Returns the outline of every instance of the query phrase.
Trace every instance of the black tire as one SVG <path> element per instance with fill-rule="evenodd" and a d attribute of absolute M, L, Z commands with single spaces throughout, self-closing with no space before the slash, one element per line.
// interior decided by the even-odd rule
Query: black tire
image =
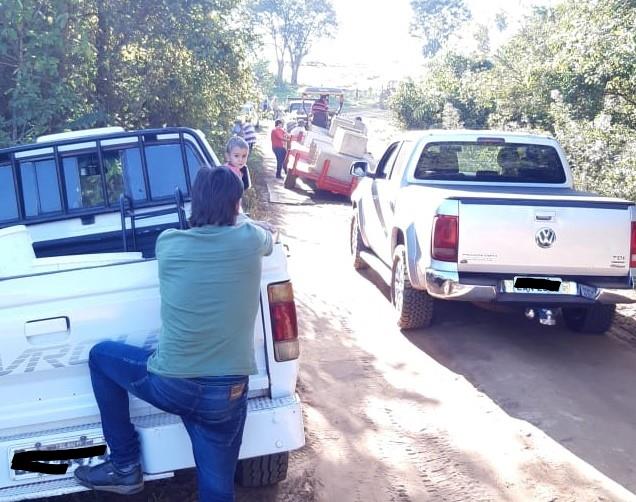
<path fill-rule="evenodd" d="M 406 257 L 405 245 L 398 245 L 395 249 L 393 257 L 393 262 L 391 280 L 391 300 L 396 311 L 398 327 L 402 329 L 411 329 L 428 327 L 432 324 L 434 309 L 434 299 L 427 292 L 415 289 L 411 285 L 408 275 Z"/>
<path fill-rule="evenodd" d="M 297 176 L 291 174 L 291 171 L 287 171 L 284 181 L 284 187 L 288 189 L 293 189 L 296 185 Z"/>
<path fill-rule="evenodd" d="M 350 232 L 350 250 L 354 269 L 358 270 L 368 268 L 368 264 L 361 258 L 360 253 L 366 249 L 363 242 L 358 223 L 358 216 L 354 213 L 351 219 Z"/>
<path fill-rule="evenodd" d="M 596 304 L 589 307 L 562 307 L 563 318 L 566 325 L 570 330 L 581 333 L 600 335 L 605 334 L 611 327 L 614 317 L 616 307 L 613 305 Z"/>
<path fill-rule="evenodd" d="M 240 486 L 247 487 L 262 487 L 275 484 L 285 479 L 287 475 L 289 455 L 288 451 L 281 453 L 258 457 L 241 460 L 238 463 L 236 471 L 235 479 Z"/>

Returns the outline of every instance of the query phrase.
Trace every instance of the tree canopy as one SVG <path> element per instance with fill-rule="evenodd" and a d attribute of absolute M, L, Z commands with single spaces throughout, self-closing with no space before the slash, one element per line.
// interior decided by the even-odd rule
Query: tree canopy
<path fill-rule="evenodd" d="M 636 200 L 636 29 L 636 2 L 629 0 L 566 0 L 552 8 L 536 8 L 523 21 L 518 33 L 494 53 L 485 44 L 469 53 L 459 53 L 443 45 L 428 64 L 426 76 L 421 82 L 402 82 L 390 105 L 398 119 L 408 127 L 484 127 L 546 131 L 556 136 L 567 150 L 578 187 Z M 497 26 L 503 26 L 500 18 L 496 19 Z"/>
<path fill-rule="evenodd" d="M 29 141 L 39 133 L 111 124 L 132 128 L 171 125 L 186 125 L 203 129 L 214 137 L 223 135 L 238 108 L 251 95 L 253 80 L 247 54 L 255 38 L 242 21 L 246 17 L 244 1 L 236 0 L 190 0 L 183 2 L 168 0 L 10 0 L 0 4 L 0 144 Z"/>
<path fill-rule="evenodd" d="M 422 51 L 425 56 L 433 56 L 439 52 L 451 35 L 457 31 L 465 22 L 471 18 L 471 13 L 462 0 L 411 0 L 411 6 L 414 14 L 414 18 L 411 24 L 411 33 L 424 41 Z"/>
<path fill-rule="evenodd" d="M 253 9 L 257 20 L 272 41 L 276 55 L 277 67 L 277 74 L 276 79 L 279 84 L 283 82 L 287 56 L 289 59 L 291 70 L 291 85 L 297 85 L 299 68 L 314 43 L 321 38 L 333 36 L 337 27 L 336 15 L 330 0 L 253 0 Z"/>

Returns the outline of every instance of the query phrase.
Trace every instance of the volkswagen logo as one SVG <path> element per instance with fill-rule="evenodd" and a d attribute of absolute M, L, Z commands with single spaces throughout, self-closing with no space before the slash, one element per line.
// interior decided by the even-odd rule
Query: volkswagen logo
<path fill-rule="evenodd" d="M 547 248 L 551 247 L 554 243 L 556 239 L 556 233 L 550 228 L 542 228 L 535 234 L 535 241 L 539 247 L 543 248 Z"/>

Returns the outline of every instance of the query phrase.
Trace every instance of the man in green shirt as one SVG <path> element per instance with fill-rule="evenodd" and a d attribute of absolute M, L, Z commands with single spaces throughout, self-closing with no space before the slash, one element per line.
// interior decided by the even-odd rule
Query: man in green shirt
<path fill-rule="evenodd" d="M 94 467 L 80 467 L 75 472 L 76 479 L 83 485 L 93 489 L 123 494 L 137 493 L 144 488 L 137 434 L 129 418 L 128 392 L 165 411 L 180 415 L 191 439 L 198 477 L 200 501 L 233 501 L 234 477 L 247 410 L 247 392 L 248 376 L 256 372 L 253 329 L 258 310 L 262 256 L 271 254 L 273 246 L 271 227 L 239 215 L 240 201 L 243 191 L 242 182 L 227 168 L 202 168 L 197 175 L 192 190 L 192 211 L 189 230 L 166 230 L 157 238 L 156 255 L 158 260 L 162 325 L 157 348 L 154 352 L 116 342 L 102 342 L 92 348 L 89 357 L 92 384 L 101 415 L 104 435 L 111 452 L 109 461 Z"/>

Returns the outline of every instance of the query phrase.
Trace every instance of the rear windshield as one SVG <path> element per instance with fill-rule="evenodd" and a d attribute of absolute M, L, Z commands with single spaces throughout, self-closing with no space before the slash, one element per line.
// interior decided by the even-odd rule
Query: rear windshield
<path fill-rule="evenodd" d="M 292 112 L 297 112 L 297 113 L 301 112 L 305 112 L 304 108 L 303 107 L 303 103 L 293 103 L 289 105 L 289 111 Z M 305 105 L 307 111 L 311 110 L 312 102 L 306 102 Z"/>
<path fill-rule="evenodd" d="M 445 142 L 441 143 L 428 143 L 421 155 L 414 173 L 415 179 L 481 182 L 553 183 L 564 183 L 566 179 L 564 170 L 557 152 L 553 147 L 545 145 L 503 143 L 458 142 Z"/>

